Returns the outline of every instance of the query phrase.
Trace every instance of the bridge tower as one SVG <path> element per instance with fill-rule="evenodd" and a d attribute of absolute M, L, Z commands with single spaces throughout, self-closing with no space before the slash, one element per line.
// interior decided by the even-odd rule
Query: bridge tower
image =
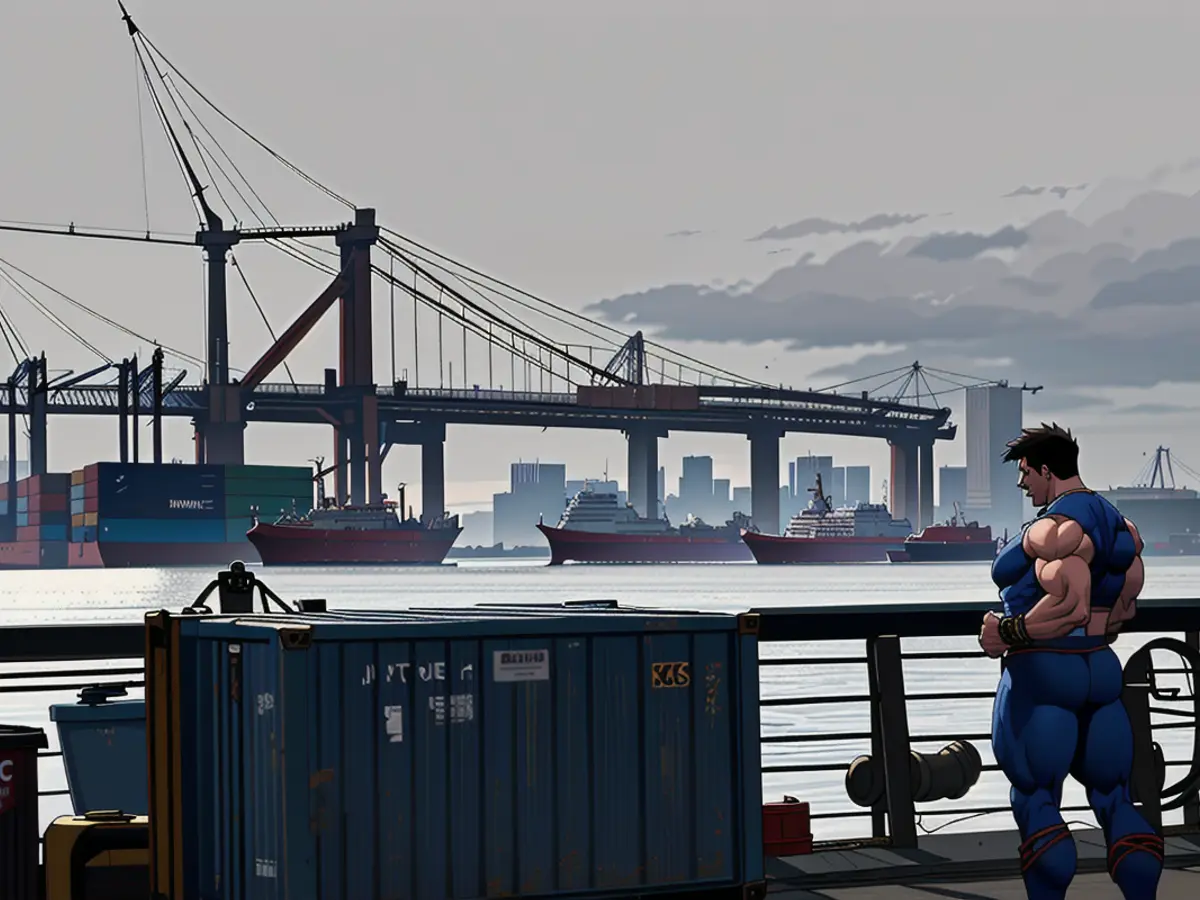
<path fill-rule="evenodd" d="M 361 505 L 369 499 L 372 504 L 381 504 L 383 491 L 381 467 L 378 403 L 373 368 L 372 298 L 371 248 L 378 241 L 379 231 L 374 208 L 356 209 L 354 222 L 334 237 L 340 251 L 344 285 L 339 302 L 339 355 L 338 386 L 351 401 L 334 426 L 335 493 L 338 501 Z"/>

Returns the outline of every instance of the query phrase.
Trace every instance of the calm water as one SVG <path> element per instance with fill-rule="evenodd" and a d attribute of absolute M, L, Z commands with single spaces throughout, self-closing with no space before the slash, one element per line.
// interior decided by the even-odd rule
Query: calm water
<path fill-rule="evenodd" d="M 392 608 L 469 605 L 483 601 L 549 602 L 570 599 L 613 598 L 630 605 L 738 611 L 753 606 L 794 606 L 995 600 L 986 565 L 890 566 L 886 564 L 790 568 L 725 565 L 554 567 L 525 560 L 510 562 L 466 561 L 434 569 L 386 570 L 285 569 L 258 570 L 270 587 L 285 600 L 322 596 L 337 608 Z M 190 602 L 214 576 L 208 569 L 0 573 L 0 605 L 6 625 L 76 622 L 138 622 L 148 609 L 178 608 Z M 866 673 L 859 665 L 815 667 L 770 667 L 763 670 L 762 696 L 767 697 L 866 693 Z M 763 727 L 766 734 L 804 734 L 868 730 L 866 703 L 841 706 L 763 709 Z M 953 690 L 973 691 L 994 689 L 999 665 L 986 659 L 945 662 L 906 662 L 906 689 L 911 693 Z M 910 702 L 910 732 L 917 735 L 987 733 L 990 729 L 991 701 Z M 768 800 L 788 794 L 810 802 L 814 813 L 850 810 L 841 772 L 817 774 L 769 774 L 763 779 Z M 867 741 L 764 746 L 764 765 L 846 763 L 870 750 Z M 1178 560 L 1149 560 L 1146 597 L 1200 597 L 1200 564 Z M 2 722 L 47 726 L 53 749 L 57 742 L 45 712 L 51 702 L 71 702 L 71 695 L 4 695 Z M 927 806 L 922 826 L 928 829 L 1005 828 L 1012 826 L 1008 814 L 994 814 L 963 822 L 930 813 L 954 804 Z M 834 644 L 762 645 L 761 656 L 862 654 L 863 648 L 847 642 Z M 999 773 L 985 773 L 959 806 L 984 806 L 1005 803 L 1008 791 Z M 844 818 L 813 823 L 819 839 L 869 834 L 869 818 Z M 1184 729 L 1157 733 L 1168 760 L 1190 756 L 1191 732 Z M 970 640 L 906 640 L 906 650 L 947 650 L 969 648 Z M 57 760 L 46 760 L 41 770 L 45 789 L 66 786 Z M 44 802 L 43 820 L 71 811 L 65 797 Z M 1064 801 L 1070 805 L 1083 804 L 1082 790 L 1070 782 Z M 1128 636 L 1117 647 L 1124 659 L 1143 642 Z M 976 744 L 986 764 L 993 762 L 988 744 Z M 1168 770 L 1169 784 L 1186 772 L 1177 766 Z M 916 747 L 925 752 L 939 750 L 939 744 L 922 743 Z M 1070 819 L 1091 823 L 1090 814 L 1071 814 Z"/>

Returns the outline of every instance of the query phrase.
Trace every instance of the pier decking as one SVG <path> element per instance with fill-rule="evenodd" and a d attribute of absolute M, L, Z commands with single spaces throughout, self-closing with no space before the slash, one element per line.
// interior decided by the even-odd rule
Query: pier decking
<path fill-rule="evenodd" d="M 767 860 L 771 896 L 789 900 L 874 900 L 879 897 L 912 900 L 940 897 L 952 900 L 1024 900 L 1026 895 L 1019 875 L 1016 850 L 1020 840 L 1015 830 L 921 836 L 916 850 L 891 849 L 882 842 L 847 842 L 845 849 L 824 849 L 809 855 Z M 1200 833 L 1179 834 L 1166 830 L 1166 869 L 1159 887 L 1158 900 L 1170 900 L 1200 897 Z M 1099 828 L 1073 828 L 1080 866 L 1069 895 L 1098 900 L 1120 900 L 1121 895 L 1105 871 L 1105 846 Z"/>

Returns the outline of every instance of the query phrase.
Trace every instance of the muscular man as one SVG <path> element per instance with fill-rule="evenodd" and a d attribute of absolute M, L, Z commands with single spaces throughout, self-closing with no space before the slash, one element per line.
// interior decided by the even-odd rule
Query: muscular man
<path fill-rule="evenodd" d="M 1062 787 L 1068 773 L 1081 783 L 1106 837 L 1109 874 L 1127 900 L 1154 900 L 1162 868 L 1163 841 L 1131 803 L 1129 788 L 1133 753 L 1132 728 L 1121 700 L 1123 681 L 1121 664 L 1110 646 L 1123 623 L 1133 618 L 1144 575 L 1138 531 L 1114 506 L 1086 487 L 1078 475 L 1078 445 L 1069 432 L 1056 425 L 1042 425 L 1010 441 L 1004 459 L 1018 464 L 1020 487 L 1042 511 L 996 557 L 991 571 L 1003 603 L 1003 617 L 991 611 L 984 618 L 979 644 L 990 657 L 1000 657 L 1002 673 L 993 712 L 992 742 L 995 758 L 1011 783 L 1011 804 L 1022 841 L 1019 852 L 1026 891 L 1030 900 L 1064 899 L 1076 869 L 1076 848 L 1061 813 Z"/>

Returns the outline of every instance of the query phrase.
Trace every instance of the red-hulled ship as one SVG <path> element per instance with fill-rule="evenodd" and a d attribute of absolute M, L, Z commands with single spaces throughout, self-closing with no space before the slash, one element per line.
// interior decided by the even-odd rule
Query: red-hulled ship
<path fill-rule="evenodd" d="M 920 533 L 909 536 L 905 541 L 902 549 L 886 551 L 889 561 L 894 563 L 909 562 L 955 562 L 990 561 L 994 560 L 1000 544 L 993 537 L 990 526 L 981 526 L 976 522 L 966 522 L 955 502 L 955 514 L 948 522 L 925 527 Z"/>
<path fill-rule="evenodd" d="M 570 500 L 557 526 L 548 526 L 539 521 L 538 527 L 549 543 L 551 554 L 550 566 L 566 562 L 607 563 L 734 562 L 751 560 L 752 556 L 741 539 L 741 531 L 749 525 L 749 520 L 738 512 L 725 526 L 710 526 L 695 518 L 675 528 L 667 519 L 643 518 L 628 504 L 621 506 L 617 495 L 584 489 Z"/>
<path fill-rule="evenodd" d="M 318 476 L 318 507 L 303 516 L 288 514 L 269 524 L 255 520 L 246 537 L 258 552 L 264 565 L 433 565 L 442 563 L 462 530 L 457 516 L 442 515 L 428 524 L 412 518 L 400 519 L 395 501 L 386 500 L 379 506 L 335 506 L 326 500 L 322 482 Z M 401 485 L 399 508 L 403 509 L 404 490 Z"/>
<path fill-rule="evenodd" d="M 879 504 L 861 503 L 853 507 L 834 509 L 824 491 L 819 473 L 815 487 L 808 490 L 814 496 L 808 507 L 792 518 L 783 537 L 744 531 L 742 538 L 759 564 L 831 563 L 854 562 L 885 562 L 888 550 L 902 550 L 906 537 L 913 533 L 909 519 L 893 519 L 886 506 Z"/>

